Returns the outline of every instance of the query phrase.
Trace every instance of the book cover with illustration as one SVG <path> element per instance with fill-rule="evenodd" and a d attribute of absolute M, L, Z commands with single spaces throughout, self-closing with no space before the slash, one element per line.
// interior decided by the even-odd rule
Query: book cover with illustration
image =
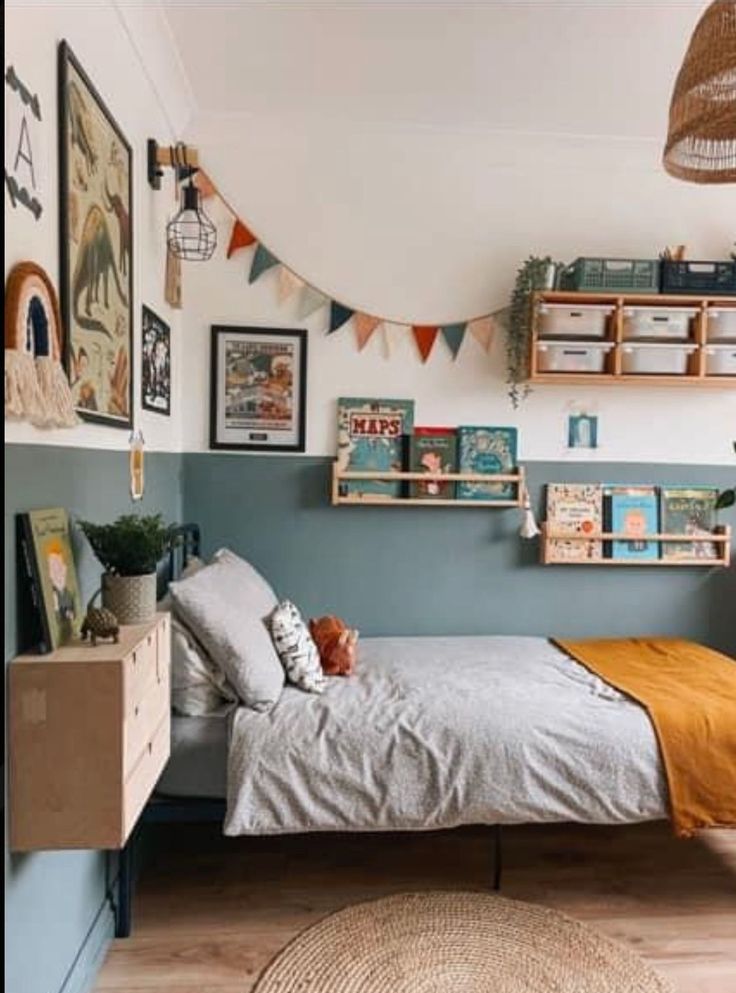
<path fill-rule="evenodd" d="M 716 506 L 718 495 L 717 488 L 705 486 L 667 486 L 660 489 L 660 508 L 663 533 L 694 535 L 706 535 L 714 529 L 717 523 Z M 670 560 L 709 559 L 717 559 L 719 555 L 718 546 L 711 542 L 664 542 L 662 548 L 662 558 Z"/>
<path fill-rule="evenodd" d="M 549 483 L 546 488 L 547 514 L 547 528 L 549 533 L 580 535 L 600 533 L 603 528 L 603 488 L 601 484 Z M 600 560 L 603 556 L 602 542 L 598 540 L 567 540 L 561 538 L 548 540 L 546 554 L 547 562 L 559 562 Z"/>
<path fill-rule="evenodd" d="M 457 435 L 454 428 L 438 427 L 416 427 L 409 441 L 409 472 L 442 473 L 455 473 L 457 458 Z M 453 499 L 455 495 L 455 483 L 451 481 L 447 482 L 430 480 L 410 483 L 409 493 L 412 498 L 425 499 Z"/>
<path fill-rule="evenodd" d="M 483 474 L 505 474 L 514 472 L 517 464 L 517 445 L 518 433 L 516 427 L 474 426 L 462 426 L 457 428 L 458 462 L 458 471 L 462 473 Z M 481 482 L 458 482 L 457 487 L 457 498 L 464 500 L 514 500 L 517 495 L 516 485 L 512 482 L 489 483 Z"/>
<path fill-rule="evenodd" d="M 414 418 L 414 401 L 377 398 L 346 398 L 338 398 L 338 434 L 337 465 L 340 472 L 399 472 L 405 469 L 406 436 L 412 434 Z M 340 496 L 363 497 L 374 499 L 389 499 L 401 497 L 403 491 L 402 482 L 387 480 L 352 480 L 340 482 L 339 490 Z"/>
<path fill-rule="evenodd" d="M 643 540 L 645 535 L 659 533 L 659 519 L 657 489 L 653 486 L 609 485 L 604 490 L 604 515 L 606 529 L 614 533 L 631 535 L 630 540 L 614 540 L 606 544 L 611 558 L 626 560 L 648 560 L 660 558 L 659 542 Z"/>

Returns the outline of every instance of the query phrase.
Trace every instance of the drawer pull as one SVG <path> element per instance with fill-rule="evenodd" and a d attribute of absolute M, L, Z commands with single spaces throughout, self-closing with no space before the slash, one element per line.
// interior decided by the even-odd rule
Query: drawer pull
<path fill-rule="evenodd" d="M 153 746 L 153 742 L 151 741 L 149 741 L 147 748 L 149 755 L 152 753 Z"/>
<path fill-rule="evenodd" d="M 136 705 L 134 709 L 134 716 L 137 717 L 139 716 L 139 706 Z"/>
<path fill-rule="evenodd" d="M 132 659 L 133 665 L 136 665 L 137 661 L 137 652 L 134 651 L 132 655 Z"/>
<path fill-rule="evenodd" d="M 148 645 L 150 646 L 152 643 L 152 637 L 153 636 L 149 635 L 147 641 Z"/>

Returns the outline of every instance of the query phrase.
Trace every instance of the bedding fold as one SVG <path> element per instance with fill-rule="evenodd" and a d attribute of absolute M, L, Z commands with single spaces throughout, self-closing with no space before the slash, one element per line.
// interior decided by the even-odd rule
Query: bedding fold
<path fill-rule="evenodd" d="M 686 640 L 662 638 L 576 640 L 554 640 L 557 645 L 593 673 L 640 704 L 648 713 L 657 737 L 668 784 L 672 823 L 676 834 L 687 838 L 703 827 L 736 827 L 736 661 L 709 648 Z"/>

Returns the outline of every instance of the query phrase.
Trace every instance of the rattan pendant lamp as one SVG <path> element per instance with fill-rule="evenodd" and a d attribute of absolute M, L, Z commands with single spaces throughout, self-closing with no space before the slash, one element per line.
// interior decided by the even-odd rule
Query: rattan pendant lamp
<path fill-rule="evenodd" d="M 669 129 L 663 159 L 665 170 L 677 178 L 697 183 L 736 183 L 736 0 L 715 0 L 705 11 L 695 29 L 676 81 L 670 108 Z"/>

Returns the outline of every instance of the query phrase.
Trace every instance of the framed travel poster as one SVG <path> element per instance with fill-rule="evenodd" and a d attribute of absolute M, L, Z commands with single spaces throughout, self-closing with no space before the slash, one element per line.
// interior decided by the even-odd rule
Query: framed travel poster
<path fill-rule="evenodd" d="M 133 284 L 132 273 L 132 148 L 66 42 L 60 42 L 58 58 L 59 133 L 60 293 L 62 317 L 67 333 L 66 363 L 76 410 L 84 419 L 129 429 L 132 425 Z"/>
<path fill-rule="evenodd" d="M 36 510 L 20 515 L 19 528 L 23 560 L 36 610 L 39 614 L 41 639 L 40 651 L 51 651 L 79 635 L 84 613 L 71 545 L 67 512 L 59 507 L 45 510 Z"/>
<path fill-rule="evenodd" d="M 214 449 L 244 449 L 258 451 L 303 452 L 305 447 L 305 429 L 307 342 L 307 331 L 246 327 L 212 326 L 210 447 Z"/>
<path fill-rule="evenodd" d="M 142 408 L 166 415 L 170 415 L 171 397 L 171 376 L 170 327 L 153 312 L 145 304 L 142 308 L 141 398 Z"/>

